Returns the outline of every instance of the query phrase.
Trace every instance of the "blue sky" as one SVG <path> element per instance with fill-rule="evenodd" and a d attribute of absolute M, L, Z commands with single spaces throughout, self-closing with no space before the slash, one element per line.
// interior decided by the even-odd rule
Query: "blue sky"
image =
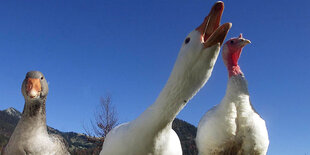
<path fill-rule="evenodd" d="M 108 93 L 112 95 L 113 102 L 117 109 L 120 123 L 130 121 L 139 116 L 147 107 L 153 103 L 167 80 L 176 58 L 180 47 L 186 35 L 200 24 L 209 11 L 215 1 L 200 0 L 194 1 L 141 1 L 136 0 L 95 1 L 22 1 L 13 0 L 0 2 L 0 49 L 1 53 L 0 64 L 0 79 L 2 83 L 0 89 L 0 109 L 14 107 L 22 111 L 24 102 L 20 89 L 22 81 L 29 70 L 39 70 L 43 72 L 49 82 L 50 91 L 47 102 L 47 124 L 63 131 L 84 132 L 83 125 L 88 123 L 99 104 L 100 98 Z M 310 105 L 310 73 L 309 69 L 310 55 L 309 51 L 310 19 L 310 1 L 295 0 L 271 1 L 266 0 L 258 1 L 226 0 L 222 23 L 232 21 L 233 25 L 228 35 L 227 39 L 243 33 L 244 37 L 251 40 L 252 44 L 246 46 L 239 62 L 242 70 L 248 80 L 252 103 L 256 109 L 266 121 L 269 132 L 270 142 L 268 154 L 280 154 L 284 155 L 299 154 L 310 154 L 310 115 L 309 111 Z M 188 104 L 177 117 L 196 125 L 205 112 L 220 101 L 224 95 L 227 83 L 227 73 L 220 56 L 211 77 L 205 86 Z"/>

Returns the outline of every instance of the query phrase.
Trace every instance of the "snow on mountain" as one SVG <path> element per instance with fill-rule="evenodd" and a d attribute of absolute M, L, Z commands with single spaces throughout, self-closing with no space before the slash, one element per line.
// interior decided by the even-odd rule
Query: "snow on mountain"
<path fill-rule="evenodd" d="M 11 107 L 3 111 L 5 112 L 9 115 L 15 117 L 21 118 L 21 113 L 17 110 L 14 108 Z"/>

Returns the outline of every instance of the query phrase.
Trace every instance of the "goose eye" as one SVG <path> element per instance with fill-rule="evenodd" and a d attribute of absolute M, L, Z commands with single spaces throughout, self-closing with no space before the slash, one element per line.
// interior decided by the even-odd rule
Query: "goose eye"
<path fill-rule="evenodd" d="M 42 80 L 45 78 L 42 76 L 41 79 Z"/>
<path fill-rule="evenodd" d="M 232 44 L 235 42 L 232 40 L 229 42 Z"/>
<path fill-rule="evenodd" d="M 185 44 L 189 43 L 190 42 L 190 38 L 189 37 L 185 39 Z"/>

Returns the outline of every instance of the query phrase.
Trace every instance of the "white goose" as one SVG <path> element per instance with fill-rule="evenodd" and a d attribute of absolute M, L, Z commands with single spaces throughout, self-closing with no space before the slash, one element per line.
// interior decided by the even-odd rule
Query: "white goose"
<path fill-rule="evenodd" d="M 46 120 L 46 116 L 45 105 L 46 99 L 48 92 L 48 85 L 46 80 L 41 72 L 37 71 L 28 72 L 24 81 L 22 85 L 22 93 L 25 99 L 25 104 L 23 112 L 21 118 L 18 123 L 8 143 L 4 149 L 1 155 L 68 155 L 69 153 L 66 148 L 63 142 L 62 138 L 56 135 L 49 135 L 47 131 Z"/>
<path fill-rule="evenodd" d="M 182 154 L 182 151 L 179 139 L 177 135 L 172 129 L 172 122 L 176 116 L 186 104 L 199 90 L 206 82 L 210 76 L 219 53 L 220 47 L 224 40 L 231 26 L 231 23 L 226 23 L 219 27 L 224 6 L 223 2 L 218 2 L 213 6 L 211 11 L 202 24 L 188 35 L 183 43 L 171 74 L 165 86 L 154 103 L 136 119 L 131 122 L 122 124 L 116 127 L 107 135 L 100 155 L 146 155 L 150 154 L 161 155 L 178 155 Z"/>
<path fill-rule="evenodd" d="M 224 62 L 228 70 L 229 77 L 226 94 L 221 103 L 210 110 L 204 115 L 199 124 L 197 134 L 196 141 L 199 152 L 200 155 L 217 155 L 222 154 L 245 155 L 265 155 L 269 146 L 268 134 L 265 122 L 254 109 L 250 102 L 247 82 L 238 64 L 238 60 L 244 46 L 251 42 L 248 40 L 243 38 L 241 34 L 238 38 L 233 38 L 227 41 L 223 46 L 222 54 Z"/>

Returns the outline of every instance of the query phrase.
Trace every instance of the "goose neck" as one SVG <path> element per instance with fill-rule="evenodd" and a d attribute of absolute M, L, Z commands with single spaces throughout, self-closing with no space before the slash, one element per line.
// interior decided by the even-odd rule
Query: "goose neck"
<path fill-rule="evenodd" d="M 46 126 L 46 114 L 45 103 L 45 99 L 41 100 L 29 101 L 26 101 L 22 115 L 22 119 L 25 121 L 31 121 L 31 122 L 34 126 L 35 124 L 41 126 Z"/>

